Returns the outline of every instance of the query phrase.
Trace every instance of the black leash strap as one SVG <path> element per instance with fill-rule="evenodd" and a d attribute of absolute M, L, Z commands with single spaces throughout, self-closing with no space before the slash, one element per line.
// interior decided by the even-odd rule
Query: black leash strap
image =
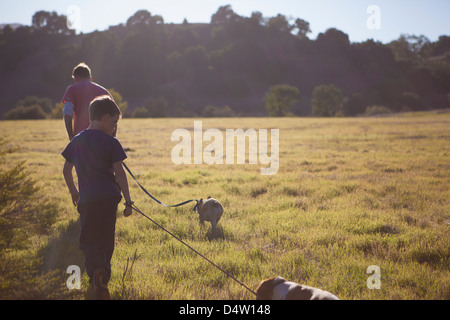
<path fill-rule="evenodd" d="M 207 261 L 221 271 L 226 275 L 231 278 L 245 288 L 250 292 L 256 296 L 256 293 L 234 277 L 230 274 L 214 263 L 202 254 L 193 248 L 178 237 L 146 215 L 138 208 L 133 204 L 131 208 L 149 220 L 153 223 L 158 227 L 169 234 L 180 242 L 198 255 Z"/>
<path fill-rule="evenodd" d="M 123 165 L 132 178 L 133 178 L 142 190 L 150 197 L 158 203 L 166 207 L 176 207 L 184 205 L 191 202 L 196 201 L 197 205 L 194 208 L 194 212 L 196 209 L 199 201 L 195 199 L 188 200 L 178 204 L 174 205 L 167 205 L 163 203 L 150 194 L 139 182 L 124 162 Z"/>
<path fill-rule="evenodd" d="M 181 239 L 143 213 L 136 205 L 132 204 L 131 208 L 149 220 L 153 223 L 158 227 L 169 234 L 184 245 L 201 257 L 207 261 L 221 271 L 226 275 L 231 278 L 245 288 L 250 292 L 255 295 L 257 294 L 249 288 L 230 274 L 214 263 L 202 254 L 196 250 L 186 243 Z M 194 207 L 194 211 L 197 209 L 199 201 L 195 199 L 185 201 L 181 203 L 174 205 L 167 205 L 163 203 L 151 195 L 139 182 L 124 162 L 123 165 L 130 175 L 136 182 L 145 193 L 154 200 L 158 203 L 166 207 L 176 207 L 184 205 L 191 202 L 196 201 L 196 206 Z"/>

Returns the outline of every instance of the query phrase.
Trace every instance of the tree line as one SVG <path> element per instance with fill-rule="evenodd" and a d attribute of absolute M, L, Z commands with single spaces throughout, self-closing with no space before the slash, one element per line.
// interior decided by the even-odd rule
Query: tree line
<path fill-rule="evenodd" d="M 351 43 L 347 34 L 334 28 L 328 29 L 313 40 L 308 37 L 311 31 L 309 23 L 301 18 L 290 19 L 283 15 L 264 17 L 260 12 L 253 12 L 250 17 L 239 16 L 229 5 L 220 7 L 212 16 L 210 23 L 192 24 L 185 20 L 182 24 L 166 24 L 161 16 L 142 10 L 138 11 L 123 24 L 112 26 L 107 30 L 78 34 L 67 28 L 67 18 L 54 12 L 38 11 L 32 18 L 32 25 L 14 29 L 6 25 L 0 32 L 0 84 L 0 113 L 10 118 L 20 118 L 29 113 L 36 117 L 59 117 L 58 103 L 71 81 L 71 69 L 82 60 L 92 68 L 94 81 L 120 95 L 121 103 L 126 106 L 125 116 L 141 117 L 240 116 L 310 116 L 353 116 L 370 113 L 448 108 L 450 103 L 450 36 L 443 35 L 435 43 L 422 36 L 403 34 L 396 40 L 386 44 L 370 40 L 359 43 Z"/>

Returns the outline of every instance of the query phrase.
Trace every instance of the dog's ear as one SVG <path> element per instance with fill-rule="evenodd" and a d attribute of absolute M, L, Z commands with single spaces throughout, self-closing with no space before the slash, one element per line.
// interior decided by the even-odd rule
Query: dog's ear
<path fill-rule="evenodd" d="M 209 197 L 207 199 L 213 198 L 211 196 L 207 196 Z"/>
<path fill-rule="evenodd" d="M 272 300 L 273 293 L 274 283 L 275 278 L 271 278 L 269 279 L 263 280 L 259 285 L 256 291 L 256 300 Z"/>
<path fill-rule="evenodd" d="M 198 213 L 200 208 L 201 208 L 203 204 L 203 200 L 201 197 L 201 199 L 197 201 L 197 203 L 194 208 L 193 211 Z"/>

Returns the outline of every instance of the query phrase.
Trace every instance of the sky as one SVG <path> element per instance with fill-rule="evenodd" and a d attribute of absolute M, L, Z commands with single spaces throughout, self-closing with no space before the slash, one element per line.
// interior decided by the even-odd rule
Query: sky
<path fill-rule="evenodd" d="M 39 10 L 52 11 L 69 16 L 77 30 L 86 33 L 105 30 L 110 26 L 123 23 L 138 10 L 145 9 L 155 15 L 159 15 L 163 17 L 165 23 L 182 23 L 185 18 L 191 23 L 210 23 L 212 15 L 216 12 L 220 6 L 229 4 L 235 12 L 241 16 L 250 17 L 252 12 L 257 11 L 261 12 L 264 17 L 273 17 L 280 13 L 291 19 L 292 24 L 297 17 L 309 22 L 312 33 L 308 35 L 310 39 L 316 39 L 318 34 L 334 27 L 348 34 L 351 42 L 360 42 L 372 39 L 386 43 L 399 38 L 400 34 L 424 35 L 432 41 L 437 41 L 440 35 L 450 35 L 450 0 L 264 0 L 111 0 L 107 1 L 83 0 L 0 0 L 0 24 L 9 23 L 31 24 L 32 16 Z"/>

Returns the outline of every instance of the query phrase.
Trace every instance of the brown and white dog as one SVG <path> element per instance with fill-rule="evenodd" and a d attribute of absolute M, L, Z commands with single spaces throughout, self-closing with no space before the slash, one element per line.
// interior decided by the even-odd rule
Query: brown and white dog
<path fill-rule="evenodd" d="M 261 282 L 256 291 L 256 299 L 259 300 L 339 300 L 337 297 L 329 292 L 316 288 L 302 285 L 292 282 L 286 280 L 281 277 L 277 277 L 273 278 L 267 279 Z"/>
<path fill-rule="evenodd" d="M 210 221 L 213 234 L 216 234 L 216 228 L 219 221 L 223 213 L 223 208 L 219 201 L 218 201 L 210 196 L 205 200 L 201 199 L 196 207 L 198 211 L 200 222 L 204 226 L 204 221 Z"/>

